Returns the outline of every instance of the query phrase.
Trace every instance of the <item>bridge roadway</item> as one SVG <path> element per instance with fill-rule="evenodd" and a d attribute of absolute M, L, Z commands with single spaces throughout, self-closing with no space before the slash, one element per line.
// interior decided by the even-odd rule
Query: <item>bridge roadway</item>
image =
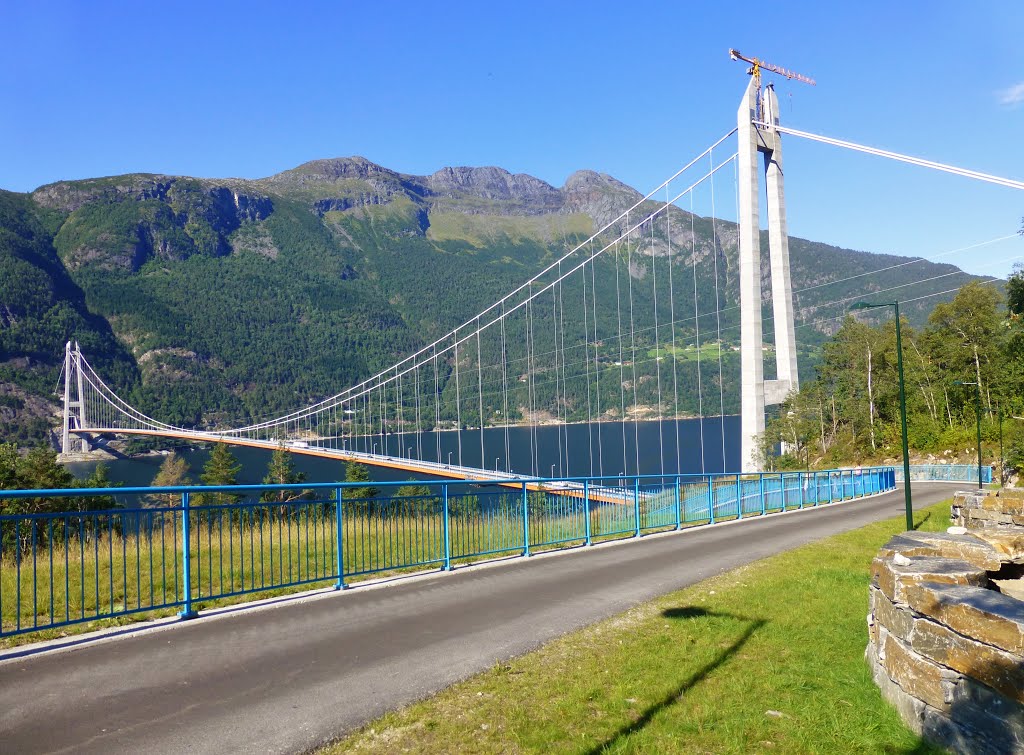
<path fill-rule="evenodd" d="M 902 490 L 866 499 L 665 535 L 439 573 L 305 599 L 280 600 L 268 607 L 248 608 L 101 641 L 92 640 L 61 650 L 12 649 L 0 655 L 0 744 L 5 752 L 137 753 L 142 752 L 292 752 L 309 750 L 396 707 L 417 700 L 501 661 L 526 652 L 558 636 L 723 571 L 879 519 L 902 516 Z M 951 496 L 957 486 L 946 483 L 915 483 L 915 506 L 925 506 Z"/>
<path fill-rule="evenodd" d="M 400 470 L 417 474 L 463 481 L 486 480 L 509 480 L 501 485 L 521 489 L 524 480 L 536 480 L 537 478 L 512 473 L 391 456 L 318 446 L 313 443 L 291 440 L 285 441 L 244 438 L 220 433 L 196 431 L 192 432 L 142 429 L 91 428 L 83 430 L 71 430 L 76 435 L 129 434 L 170 438 L 199 442 L 215 442 L 264 449 L 272 451 L 282 447 L 293 453 Z M 591 486 L 588 492 L 589 500 L 632 505 L 635 491 L 611 486 Z M 583 498 L 583 484 L 555 480 L 542 483 L 527 481 L 527 488 L 533 491 L 542 490 L 576 498 Z M 644 498 L 646 494 L 641 492 L 639 497 Z"/>

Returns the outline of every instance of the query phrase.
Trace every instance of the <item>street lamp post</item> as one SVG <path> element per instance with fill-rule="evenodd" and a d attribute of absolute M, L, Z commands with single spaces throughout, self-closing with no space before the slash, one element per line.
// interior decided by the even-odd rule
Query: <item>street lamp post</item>
<path fill-rule="evenodd" d="M 980 385 L 978 382 L 958 381 L 952 381 L 956 385 L 972 385 L 976 387 L 975 396 L 976 411 L 977 453 L 978 481 L 979 490 L 983 488 L 982 465 L 981 430 L 981 404 Z"/>
<path fill-rule="evenodd" d="M 454 452 L 450 451 L 448 453 L 448 461 L 447 466 L 451 467 L 451 458 L 453 453 Z"/>
<path fill-rule="evenodd" d="M 498 472 L 498 468 L 500 460 L 500 457 L 496 457 L 495 462 L 495 472 Z"/>
<path fill-rule="evenodd" d="M 906 525 L 908 530 L 914 530 L 910 472 L 905 385 L 902 352 L 899 301 L 889 303 L 873 304 L 865 302 L 858 302 L 851 306 L 850 310 L 858 310 L 893 307 L 895 312 L 895 326 L 899 391 L 902 440 Z"/>

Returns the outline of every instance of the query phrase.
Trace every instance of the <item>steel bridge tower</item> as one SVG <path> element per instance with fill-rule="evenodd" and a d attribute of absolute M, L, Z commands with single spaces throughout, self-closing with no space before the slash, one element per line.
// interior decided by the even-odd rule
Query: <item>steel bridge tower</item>
<path fill-rule="evenodd" d="M 785 203 L 781 138 L 775 126 L 779 125 L 778 100 L 773 87 L 769 84 L 762 89 L 758 77 L 752 76 L 738 110 L 739 267 L 741 323 L 741 471 L 760 470 L 761 461 L 757 452 L 758 439 L 765 431 L 765 406 L 780 404 L 789 392 L 799 388 Z M 765 381 L 763 365 L 762 280 L 759 208 L 760 200 L 760 176 L 764 174 L 767 192 L 768 232 L 776 362 L 776 379 Z M 757 164 L 763 154 L 763 168 Z"/>

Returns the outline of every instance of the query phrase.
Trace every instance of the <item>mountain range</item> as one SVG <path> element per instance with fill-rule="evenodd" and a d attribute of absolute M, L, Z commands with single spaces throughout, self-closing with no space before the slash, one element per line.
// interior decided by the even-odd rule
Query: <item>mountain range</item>
<path fill-rule="evenodd" d="M 407 175 L 356 157 L 312 161 L 265 179 L 211 179 L 145 174 L 57 182 L 28 193 L 0 192 L 0 438 L 26 444 L 51 436 L 57 404 L 54 396 L 66 340 L 78 340 L 91 364 L 123 397 L 148 414 L 168 422 L 207 427 L 286 411 L 346 388 L 454 327 L 553 262 L 643 197 L 638 191 L 607 175 L 584 169 L 571 175 L 560 189 L 531 176 L 492 167 L 447 167 L 428 176 Z M 952 266 L 854 251 L 791 237 L 792 273 L 802 370 L 812 370 L 818 347 L 837 326 L 846 298 L 906 284 L 899 295 L 906 300 L 949 289 L 973 278 Z M 668 224 L 644 231 L 634 248 L 685 275 L 696 275 L 700 284 L 676 295 L 679 309 L 714 318 L 726 347 L 736 341 L 737 257 L 735 224 L 693 216 L 673 206 Z M 727 348 L 720 406 L 718 386 L 705 387 L 715 406 L 733 412 L 738 402 L 733 353 Z M 906 307 L 911 323 L 921 323 L 939 296 Z M 653 309 L 655 296 L 637 296 L 638 318 Z M 684 380 L 685 406 L 697 406 L 696 388 Z M 679 324 L 679 337 L 693 341 L 692 325 Z M 627 270 L 638 281 L 646 272 L 641 262 Z M 598 276 L 594 295 L 611 279 Z M 647 201 L 637 214 L 656 207 Z"/>

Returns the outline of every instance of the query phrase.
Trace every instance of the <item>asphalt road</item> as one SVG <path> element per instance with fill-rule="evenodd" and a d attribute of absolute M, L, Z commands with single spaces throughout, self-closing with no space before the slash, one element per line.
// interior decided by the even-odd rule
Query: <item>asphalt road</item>
<path fill-rule="evenodd" d="M 822 537 L 903 513 L 902 490 L 870 499 L 659 536 L 410 579 L 256 609 L 246 609 L 117 638 L 0 660 L 0 744 L 5 752 L 292 752 L 309 750 L 385 712 L 428 695 L 504 659 L 524 653 L 557 636 L 718 573 Z M 915 483 L 915 506 L 928 505 L 951 496 L 954 486 Z"/>

